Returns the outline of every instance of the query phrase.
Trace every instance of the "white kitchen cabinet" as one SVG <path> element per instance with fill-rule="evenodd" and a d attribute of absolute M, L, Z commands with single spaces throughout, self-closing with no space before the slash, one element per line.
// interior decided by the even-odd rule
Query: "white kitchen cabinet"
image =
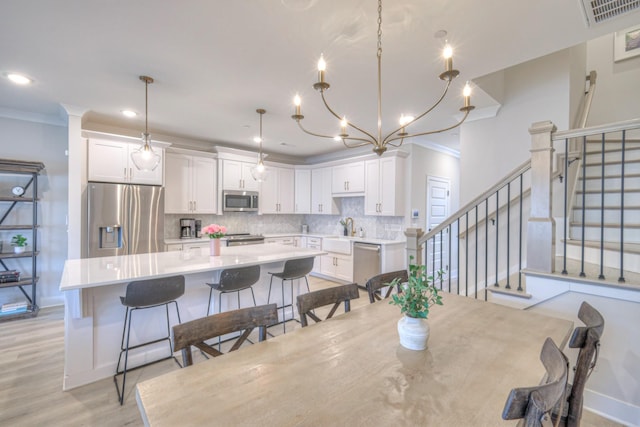
<path fill-rule="evenodd" d="M 364 160 L 343 165 L 332 167 L 332 193 L 335 195 L 350 195 L 354 193 L 363 193 L 365 190 L 365 167 Z"/>
<path fill-rule="evenodd" d="M 321 250 L 322 246 L 322 238 L 309 236 L 306 239 L 306 247 L 312 249 Z M 316 256 L 314 259 L 314 265 L 311 273 L 321 273 L 321 257 Z"/>
<path fill-rule="evenodd" d="M 263 214 L 289 214 L 294 213 L 294 169 L 274 167 L 269 166 L 268 179 L 261 183 L 260 202 L 260 209 Z"/>
<path fill-rule="evenodd" d="M 331 185 L 331 179 L 332 167 L 313 169 L 311 175 L 311 213 L 316 214 L 320 214 L 335 215 L 340 213 L 333 199 Z"/>
<path fill-rule="evenodd" d="M 401 216 L 403 211 L 404 189 L 404 159 L 397 157 L 383 157 L 383 158 L 367 161 L 365 163 L 365 174 L 366 178 L 365 187 L 365 215 L 390 216 Z"/>
<path fill-rule="evenodd" d="M 164 149 L 156 147 L 152 149 L 162 157 L 159 164 L 154 171 L 142 171 L 137 169 L 131 159 L 131 154 L 140 147 L 140 143 L 131 143 L 91 138 L 88 141 L 88 181 L 124 183 L 152 185 L 162 185 L 163 181 L 163 161 Z"/>
<path fill-rule="evenodd" d="M 321 273 L 324 275 L 342 280 L 351 282 L 353 279 L 353 259 L 351 255 L 340 254 L 338 253 L 328 252 L 328 254 L 321 256 Z"/>
<path fill-rule="evenodd" d="M 294 212 L 300 214 L 307 214 L 311 213 L 311 170 L 307 169 L 296 169 L 294 182 L 295 182 Z"/>
<path fill-rule="evenodd" d="M 246 162 L 235 160 L 223 160 L 222 163 L 223 173 L 222 186 L 223 190 L 254 191 L 260 191 L 260 182 L 256 181 L 251 174 L 251 170 L 255 165 L 255 163 Z"/>
<path fill-rule="evenodd" d="M 215 214 L 217 209 L 216 186 L 216 160 L 212 158 L 195 156 L 178 153 L 166 153 L 165 180 L 165 213 L 178 214 L 186 213 L 203 214 Z"/>

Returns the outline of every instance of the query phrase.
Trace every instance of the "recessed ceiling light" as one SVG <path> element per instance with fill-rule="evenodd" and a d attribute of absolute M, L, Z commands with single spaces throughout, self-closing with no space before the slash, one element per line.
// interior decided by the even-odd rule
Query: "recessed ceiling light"
<path fill-rule="evenodd" d="M 259 143 L 263 141 L 262 140 L 259 136 L 257 136 L 253 138 L 253 140 L 255 143 Z"/>
<path fill-rule="evenodd" d="M 447 32 L 446 30 L 439 30 L 434 33 L 434 37 L 437 39 L 441 39 L 446 37 L 448 33 Z"/>
<path fill-rule="evenodd" d="M 127 117 L 130 118 L 136 117 L 138 115 L 137 112 L 136 112 L 132 110 L 121 110 L 122 114 Z"/>
<path fill-rule="evenodd" d="M 7 73 L 6 76 L 10 81 L 16 84 L 21 85 L 26 85 L 30 84 L 34 81 L 33 80 L 23 75 L 16 73 Z"/>

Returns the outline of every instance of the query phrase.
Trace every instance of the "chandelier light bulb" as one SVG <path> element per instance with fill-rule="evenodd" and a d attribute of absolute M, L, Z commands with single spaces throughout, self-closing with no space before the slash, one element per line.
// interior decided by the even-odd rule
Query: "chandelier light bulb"
<path fill-rule="evenodd" d="M 470 97 L 471 93 L 471 86 L 470 86 L 468 81 L 467 81 L 464 87 L 463 92 L 463 96 L 466 97 Z"/>
<path fill-rule="evenodd" d="M 453 68 L 452 59 L 453 54 L 453 50 L 451 46 L 448 44 L 446 44 L 443 51 L 443 56 L 445 60 L 445 72 L 451 72 Z"/>
<path fill-rule="evenodd" d="M 256 166 L 256 170 L 261 173 L 265 171 L 265 166 L 261 159 Z"/>
<path fill-rule="evenodd" d="M 301 115 L 301 99 L 299 95 L 299 94 L 296 93 L 294 100 L 295 112 L 293 117 L 300 117 Z"/>
<path fill-rule="evenodd" d="M 318 67 L 318 71 L 326 71 L 326 63 L 324 59 L 323 54 L 321 54 L 321 56 L 319 60 L 317 65 Z"/>
<path fill-rule="evenodd" d="M 317 66 L 318 66 L 319 82 L 324 84 L 325 80 L 326 63 L 323 57 L 322 53 L 321 56 L 319 60 Z"/>
<path fill-rule="evenodd" d="M 453 50 L 451 46 L 452 45 L 446 44 L 443 50 L 443 57 L 446 59 L 452 58 L 453 54 Z"/>

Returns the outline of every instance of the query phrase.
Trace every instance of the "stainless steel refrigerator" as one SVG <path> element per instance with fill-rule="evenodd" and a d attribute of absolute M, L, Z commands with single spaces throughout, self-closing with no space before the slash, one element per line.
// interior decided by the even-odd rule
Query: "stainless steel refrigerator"
<path fill-rule="evenodd" d="M 88 182 L 88 257 L 96 257 L 147 253 L 164 251 L 164 188 L 157 186 L 119 184 Z"/>

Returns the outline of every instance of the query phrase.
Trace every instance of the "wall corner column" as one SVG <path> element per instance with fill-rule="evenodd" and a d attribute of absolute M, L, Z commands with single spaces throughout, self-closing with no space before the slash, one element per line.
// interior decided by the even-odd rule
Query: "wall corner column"
<path fill-rule="evenodd" d="M 555 269 L 555 222 L 552 216 L 552 186 L 553 148 L 552 133 L 556 131 L 555 125 L 549 121 L 533 123 L 529 131 L 531 138 L 531 202 L 530 215 L 527 226 L 527 269 L 551 274 Z"/>
<path fill-rule="evenodd" d="M 420 265 L 422 264 L 422 244 L 419 243 L 420 238 L 424 235 L 424 231 L 420 228 L 407 228 L 404 233 L 406 237 L 407 265 L 411 264 Z M 413 257 L 413 261 L 411 262 L 411 257 Z"/>

